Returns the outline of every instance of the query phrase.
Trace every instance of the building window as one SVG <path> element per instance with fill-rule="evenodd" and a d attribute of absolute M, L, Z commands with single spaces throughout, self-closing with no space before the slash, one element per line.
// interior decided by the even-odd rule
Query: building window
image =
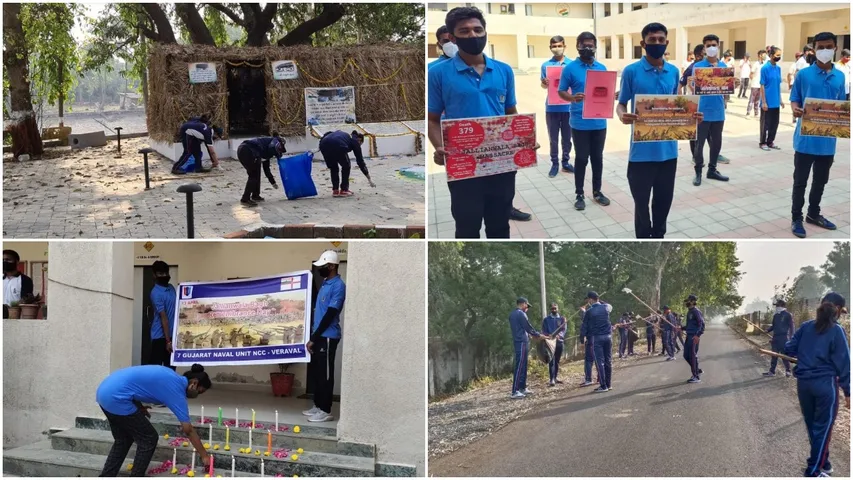
<path fill-rule="evenodd" d="M 609 3 L 605 3 L 604 6 L 604 16 L 607 17 L 611 16 L 611 12 L 610 5 Z"/>
<path fill-rule="evenodd" d="M 604 39 L 605 54 L 605 58 L 608 59 L 612 59 L 612 52 L 611 39 L 612 38 L 608 37 Z"/>
<path fill-rule="evenodd" d="M 489 44 L 489 55 L 491 58 L 495 58 L 494 44 Z"/>
<path fill-rule="evenodd" d="M 429 3 L 428 6 L 429 10 L 437 11 L 441 11 L 445 12 L 448 11 L 448 4 L 446 3 Z"/>
<path fill-rule="evenodd" d="M 618 45 L 616 48 L 616 54 L 620 54 L 621 52 L 622 58 L 627 58 L 628 54 L 628 53 L 625 49 L 624 36 L 620 35 L 619 37 L 618 35 Z"/>
<path fill-rule="evenodd" d="M 618 6 L 618 14 L 622 14 L 623 12 L 623 3 L 619 3 Z"/>
<path fill-rule="evenodd" d="M 525 4 L 525 15 L 528 16 L 533 16 L 533 6 L 529 4 Z"/>
<path fill-rule="evenodd" d="M 490 14 L 492 13 L 492 7 L 491 3 L 487 3 L 487 13 Z"/>
<path fill-rule="evenodd" d="M 644 8 L 647 8 L 647 4 L 632 4 L 632 11 L 636 11 L 640 10 Z"/>
<path fill-rule="evenodd" d="M 634 46 L 633 49 L 633 55 L 632 59 L 637 58 L 641 58 L 642 56 L 642 47 L 640 46 Z"/>
<path fill-rule="evenodd" d="M 534 58 L 536 57 L 535 54 L 534 46 L 532 45 L 528 45 L 527 48 L 527 54 L 528 58 Z"/>

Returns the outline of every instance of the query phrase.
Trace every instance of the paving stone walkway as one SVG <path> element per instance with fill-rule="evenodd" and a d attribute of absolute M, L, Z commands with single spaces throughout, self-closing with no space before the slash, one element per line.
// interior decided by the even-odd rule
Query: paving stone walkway
<path fill-rule="evenodd" d="M 351 188 L 357 195 L 346 199 L 332 198 L 329 172 L 322 163 L 314 163 L 313 177 L 319 193 L 318 197 L 288 201 L 282 189 L 275 190 L 262 177 L 262 194 L 267 200 L 260 208 L 248 209 L 239 204 L 246 177 L 245 171 L 238 162 L 228 159 L 222 161 L 223 171 L 197 175 L 174 176 L 169 172 L 173 163 L 156 153 L 149 156 L 150 164 L 151 190 L 145 192 L 142 156 L 136 152 L 147 145 L 145 138 L 122 141 L 123 158 L 115 158 L 115 141 L 106 147 L 72 151 L 68 148 L 50 149 L 45 159 L 20 163 L 4 158 L 3 187 L 3 236 L 8 239 L 77 238 L 186 238 L 186 195 L 175 192 L 179 184 L 197 182 L 205 189 L 194 196 L 196 238 L 217 238 L 236 231 L 261 225 L 306 224 L 335 225 L 351 224 L 386 225 L 424 225 L 424 182 L 405 178 L 396 173 L 399 168 L 424 164 L 424 157 L 386 157 L 366 161 L 378 188 L 372 190 L 355 165 L 352 172 Z M 278 169 L 274 164 L 273 173 L 278 178 Z"/>

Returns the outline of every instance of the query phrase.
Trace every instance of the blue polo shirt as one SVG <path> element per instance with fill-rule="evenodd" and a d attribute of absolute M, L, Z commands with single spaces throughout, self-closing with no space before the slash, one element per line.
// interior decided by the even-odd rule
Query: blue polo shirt
<path fill-rule="evenodd" d="M 846 99 L 845 86 L 845 75 L 834 66 L 827 73 L 815 63 L 799 71 L 796 76 L 793 88 L 790 94 L 790 102 L 797 102 L 802 109 L 806 98 L 841 100 Z M 801 123 L 802 119 L 798 119 L 797 126 L 794 133 L 794 148 L 796 152 L 813 155 L 830 156 L 836 154 L 836 138 L 808 136 L 800 135 Z"/>
<path fill-rule="evenodd" d="M 439 58 L 433 61 L 429 62 L 427 66 L 428 70 L 429 70 L 435 66 L 445 61 L 450 59 L 451 58 L 445 55 L 441 55 Z"/>
<path fill-rule="evenodd" d="M 725 121 L 725 100 L 724 95 L 702 95 L 699 99 L 699 112 L 704 114 L 703 121 L 710 122 Z M 704 68 L 709 67 L 726 68 L 727 66 L 723 61 L 719 60 L 716 66 L 712 65 L 707 59 L 695 63 L 694 68 Z"/>
<path fill-rule="evenodd" d="M 768 108 L 780 108 L 781 98 L 781 69 L 778 65 L 774 65 L 768 61 L 762 67 L 760 71 L 760 83 L 765 89 L 765 97 Z"/>
<path fill-rule="evenodd" d="M 651 65 L 645 57 L 627 66 L 623 69 L 618 103 L 627 105 L 631 101 L 631 112 L 635 110 L 634 99 L 635 95 L 677 95 L 679 75 L 678 67 L 665 61 L 660 69 Z M 660 141 L 656 142 L 632 142 L 630 146 L 629 161 L 636 162 L 661 162 L 676 159 L 678 155 L 678 146 L 677 141 Z"/>
<path fill-rule="evenodd" d="M 329 308 L 335 308 L 340 312 L 343 307 L 346 295 L 346 286 L 339 274 L 338 275 L 331 279 L 326 279 L 323 283 L 318 294 L 315 306 L 314 319 L 312 333 L 316 331 Z M 327 329 L 323 332 L 321 336 L 326 338 L 341 339 L 340 315 L 337 315 Z"/>
<path fill-rule="evenodd" d="M 570 63 L 565 56 L 559 61 L 558 61 L 553 57 L 542 64 L 541 71 L 541 80 L 547 79 L 546 78 L 547 67 L 553 67 L 557 66 L 562 67 Z M 546 113 L 566 113 L 570 112 L 571 104 L 559 105 L 548 105 L 547 98 L 547 93 L 546 96 L 546 105 L 545 109 Z"/>
<path fill-rule="evenodd" d="M 135 413 L 138 409 L 134 401 L 149 404 L 162 404 L 167 406 L 181 423 L 189 423 L 190 419 L 186 393 L 188 379 L 167 367 L 156 365 L 144 365 L 125 368 L 115 371 L 102 381 L 96 392 L 96 402 L 106 411 L 115 415 L 126 416 Z"/>
<path fill-rule="evenodd" d="M 174 328 L 177 294 L 174 287 L 170 284 L 165 286 L 155 285 L 152 289 L 150 295 L 150 299 L 154 308 L 154 314 L 150 331 L 151 340 L 166 338 L 163 330 L 160 315 L 161 312 L 165 312 L 168 320 L 170 335 L 174 335 Z"/>
<path fill-rule="evenodd" d="M 602 64 L 594 60 L 592 64 L 588 64 L 578 58 L 564 67 L 561 76 L 559 88 L 560 91 L 568 91 L 570 88 L 572 93 L 585 93 L 586 72 L 590 70 L 606 71 L 606 67 Z M 574 102 L 570 104 L 571 110 L 570 124 L 571 128 L 581 130 L 600 130 L 606 128 L 606 119 L 586 119 L 582 118 L 583 102 Z"/>
<path fill-rule="evenodd" d="M 506 109 L 516 106 L 514 74 L 510 66 L 502 62 L 485 57 L 486 66 L 482 76 L 469 66 L 458 55 L 437 65 L 428 71 L 428 113 L 444 114 L 446 119 L 457 119 L 506 115 Z"/>

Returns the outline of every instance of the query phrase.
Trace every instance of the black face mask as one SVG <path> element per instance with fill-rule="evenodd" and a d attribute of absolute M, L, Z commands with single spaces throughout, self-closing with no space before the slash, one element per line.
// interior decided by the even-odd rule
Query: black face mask
<path fill-rule="evenodd" d="M 155 278 L 156 283 L 161 286 L 165 286 L 169 284 L 171 277 L 167 275 L 168 276 L 159 276 Z"/>
<path fill-rule="evenodd" d="M 596 50 L 594 47 L 590 47 L 586 46 L 578 49 L 579 54 L 582 59 L 588 60 L 595 57 Z"/>
<path fill-rule="evenodd" d="M 321 277 L 326 278 L 330 275 L 330 270 L 329 268 L 324 266 L 325 267 L 322 267 L 318 268 L 318 272 Z"/>
<path fill-rule="evenodd" d="M 482 53 L 485 48 L 487 41 L 487 35 L 479 37 L 456 38 L 456 43 L 460 50 L 470 55 L 478 55 Z"/>
<path fill-rule="evenodd" d="M 3 271 L 6 272 L 15 272 L 17 269 L 17 264 L 14 262 L 10 262 L 4 261 L 3 264 Z"/>

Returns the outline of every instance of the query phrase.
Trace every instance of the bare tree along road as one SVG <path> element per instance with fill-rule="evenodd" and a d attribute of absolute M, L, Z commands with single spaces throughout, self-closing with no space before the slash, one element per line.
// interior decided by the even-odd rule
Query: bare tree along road
<path fill-rule="evenodd" d="M 429 459 L 429 474 L 437 476 L 590 476 L 745 476 L 786 477 L 801 476 L 809 450 L 808 438 L 796 396 L 795 379 L 782 376 L 767 378 L 760 376 L 768 367 L 768 362 L 725 325 L 708 324 L 699 352 L 700 367 L 705 371 L 700 384 L 687 384 L 690 374 L 689 365 L 678 355 L 676 361 L 667 362 L 657 355 L 613 371 L 612 392 L 597 394 L 589 388 L 572 390 L 567 398 L 553 402 L 507 425 L 496 432 L 453 453 Z M 835 435 L 830 446 L 830 460 L 836 477 L 850 477 L 850 440 Z"/>

